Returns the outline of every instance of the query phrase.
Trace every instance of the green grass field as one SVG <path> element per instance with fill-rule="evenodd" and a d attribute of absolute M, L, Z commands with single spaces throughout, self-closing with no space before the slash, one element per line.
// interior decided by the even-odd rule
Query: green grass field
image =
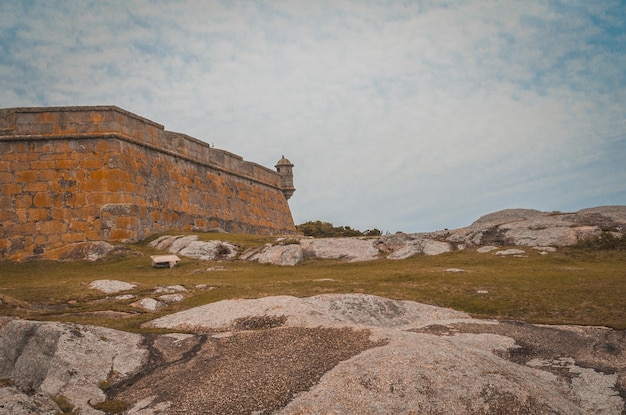
<path fill-rule="evenodd" d="M 161 315 L 224 299 L 251 298 L 274 295 L 310 296 L 327 293 L 365 293 L 396 299 L 411 300 L 466 312 L 478 318 L 511 319 L 535 323 L 597 325 L 626 329 L 626 251 L 593 251 L 570 248 L 543 255 L 529 248 L 527 258 L 499 257 L 489 253 L 479 254 L 475 250 L 461 251 L 435 256 L 420 256 L 397 261 L 383 259 L 369 262 L 310 261 L 294 267 L 282 267 L 245 262 L 209 262 L 183 258 L 179 266 L 172 269 L 151 268 L 149 255 L 157 253 L 143 243 L 130 246 L 141 254 L 122 259 L 92 263 L 39 261 L 26 263 L 0 262 L 0 315 L 11 315 L 32 319 L 68 321 L 99 325 L 131 331 L 142 331 L 140 324 Z M 88 288 L 90 282 L 99 279 L 115 279 L 139 284 L 131 293 L 140 296 L 153 296 L 155 286 L 181 284 L 189 290 L 185 300 L 157 313 L 144 313 L 128 305 L 134 300 L 103 299 L 104 294 Z M 238 235 L 208 234 L 204 238 L 222 239 L 246 247 L 263 245 L 269 238 Z M 89 313 L 107 310 L 134 313 L 129 318 L 102 318 Z M 206 268 L 224 266 L 224 270 L 207 272 Z M 446 272 L 450 268 L 461 268 L 464 272 Z M 207 284 L 207 288 L 195 288 L 199 284 Z"/>

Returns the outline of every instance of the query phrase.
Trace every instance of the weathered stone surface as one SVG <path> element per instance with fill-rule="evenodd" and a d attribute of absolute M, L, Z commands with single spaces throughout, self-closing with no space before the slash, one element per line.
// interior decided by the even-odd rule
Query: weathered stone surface
<path fill-rule="evenodd" d="M 566 414 L 620 414 L 625 404 L 617 391 L 626 379 L 626 332 L 617 332 L 607 329 L 576 327 L 550 327 L 476 320 L 463 313 L 405 301 L 396 301 L 365 295 L 321 295 L 302 299 L 284 296 L 246 300 L 227 300 L 157 319 L 150 326 L 178 329 L 207 331 L 240 330 L 241 321 L 249 320 L 274 319 L 284 327 L 338 327 L 369 328 L 374 339 L 384 339 L 385 344 L 369 349 L 338 365 L 324 375 L 315 387 L 296 395 L 278 414 L 338 413 L 399 414 L 422 413 L 497 413 L 518 414 L 541 413 Z"/>
<path fill-rule="evenodd" d="M 598 235 L 603 231 L 622 233 L 626 232 L 626 206 L 606 206 L 580 210 L 574 213 L 544 212 L 528 209 L 508 209 L 486 215 L 480 218 L 468 227 L 452 230 L 446 240 L 450 242 L 478 245 L 494 245 L 501 246 L 506 245 L 529 246 L 565 246 L 572 245 L 583 239 Z"/>
<path fill-rule="evenodd" d="M 55 409 L 46 395 L 63 394 L 85 414 L 103 414 L 87 405 L 105 399 L 98 383 L 109 378 L 113 386 L 109 398 L 123 399 L 129 406 L 128 414 L 155 415 L 186 413 L 222 414 L 263 412 L 281 414 L 346 413 L 388 414 L 435 413 L 484 414 L 620 414 L 626 410 L 626 332 L 597 327 L 551 326 L 479 320 L 457 311 L 416 303 L 360 294 L 336 294 L 302 298 L 283 296 L 244 300 L 226 300 L 156 319 L 146 325 L 188 331 L 198 330 L 201 334 L 138 335 L 72 324 L 13 321 L 3 322 L 0 331 L 0 379 L 12 378 L 16 386 L 0 388 L 0 405 L 6 403 L 12 414 L 54 414 Z M 132 382 L 119 382 L 132 376 Z"/>
<path fill-rule="evenodd" d="M 169 285 L 167 286 L 159 286 L 155 288 L 155 293 L 159 294 L 160 293 L 164 293 L 168 294 L 175 293 L 186 292 L 188 291 L 184 286 L 180 285 Z"/>
<path fill-rule="evenodd" d="M 207 241 L 201 241 L 197 235 L 182 236 L 162 236 L 149 244 L 158 249 L 163 249 L 173 254 L 177 254 L 197 259 L 205 260 L 232 259 L 236 257 L 238 253 L 237 247 L 227 242 L 217 241 L 213 240 Z"/>
<path fill-rule="evenodd" d="M 55 249 L 49 249 L 41 255 L 42 259 L 69 261 L 90 261 L 92 262 L 135 255 L 135 253 L 127 247 L 113 245 L 103 241 L 93 241 L 91 242 L 85 242 L 71 243 Z"/>
<path fill-rule="evenodd" d="M 98 290 L 106 294 L 112 294 L 133 289 L 137 285 L 117 280 L 95 280 L 90 283 L 89 288 Z"/>
<path fill-rule="evenodd" d="M 56 415 L 61 413 L 60 409 L 48 395 L 42 392 L 39 392 L 32 395 L 28 395 L 13 387 L 0 387 L 0 414 L 5 415 Z"/>
<path fill-rule="evenodd" d="M 508 249 L 506 250 L 498 251 L 493 255 L 500 256 L 515 256 L 524 255 L 527 253 L 523 250 L 519 249 Z"/>
<path fill-rule="evenodd" d="M 105 396 L 99 384 L 113 376 L 118 380 L 131 374 L 141 367 L 148 352 L 141 346 L 142 336 L 104 328 L 70 324 L 38 322 L 15 320 L 5 325 L 0 331 L 0 378 L 10 378 L 14 383 L 16 388 L 25 393 L 43 393 L 50 396 L 63 395 L 84 414 L 103 414 L 89 406 L 89 401 L 96 403 L 103 401 Z M 43 400 L 42 412 L 29 412 L 36 414 L 49 412 L 49 402 Z M 28 401 L 35 406 L 41 400 L 39 395 L 28 397 Z M 0 396 L 7 396 L 11 391 L 1 389 Z M 26 403 L 22 406 L 27 409 L 30 404 Z M 18 394 L 18 399 L 22 400 L 23 396 Z"/>
<path fill-rule="evenodd" d="M 130 304 L 130 306 L 134 307 L 148 311 L 157 311 L 162 309 L 166 307 L 166 303 L 164 301 L 160 301 L 150 298 L 144 298 Z"/>
<path fill-rule="evenodd" d="M 166 303 L 170 303 L 183 301 L 185 297 L 181 294 L 165 294 L 158 297 L 159 300 Z"/>
<path fill-rule="evenodd" d="M 389 259 L 405 259 L 418 254 L 431 255 L 439 255 L 439 254 L 452 251 L 454 248 L 452 244 L 425 237 L 416 236 L 412 239 L 408 240 L 399 248 L 390 253 L 387 257 Z"/>
<path fill-rule="evenodd" d="M 380 250 L 376 247 L 378 240 L 374 238 L 321 238 L 319 239 L 301 239 L 300 244 L 305 258 L 328 259 L 340 259 L 350 262 L 374 260 L 380 258 Z"/>
<path fill-rule="evenodd" d="M 310 327 L 338 324 L 365 327 L 394 327 L 407 329 L 429 323 L 433 320 L 442 321 L 456 321 L 470 319 L 469 314 L 408 301 L 397 301 L 375 296 L 359 294 L 328 294 L 304 298 L 285 296 L 268 297 L 246 300 L 225 300 L 165 316 L 147 323 L 146 327 L 152 327 L 173 329 L 216 330 L 220 331 L 234 329 L 240 319 L 252 316 L 286 316 L 283 326 Z"/>
<path fill-rule="evenodd" d="M 258 260 L 259 263 L 283 266 L 294 266 L 302 262 L 304 257 L 302 248 L 297 244 L 291 244 L 289 245 L 275 245 L 266 247 L 249 258 L 251 260 Z"/>

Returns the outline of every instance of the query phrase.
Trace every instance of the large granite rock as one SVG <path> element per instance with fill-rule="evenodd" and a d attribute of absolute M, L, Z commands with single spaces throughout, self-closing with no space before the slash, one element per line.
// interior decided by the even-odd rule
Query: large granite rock
<path fill-rule="evenodd" d="M 316 259 L 338 259 L 350 262 L 374 260 L 380 258 L 380 251 L 377 247 L 378 242 L 376 238 L 364 238 L 356 237 L 354 238 L 318 238 L 320 239 L 308 238 L 302 239 L 300 242 L 305 258 Z"/>
<path fill-rule="evenodd" d="M 299 244 L 289 244 L 287 245 L 271 245 L 258 250 L 249 257 L 248 260 L 256 260 L 260 263 L 265 264 L 270 264 L 282 266 L 294 266 L 302 262 L 304 258 L 303 251 Z"/>
<path fill-rule="evenodd" d="M 572 245 L 583 239 L 598 235 L 604 231 L 614 232 L 620 234 L 626 232 L 626 206 L 608 206 L 581 210 L 573 213 L 547 212 L 525 209 L 508 209 L 483 216 L 467 227 L 451 231 L 445 239 L 450 242 L 474 245 L 491 245 L 542 246 L 565 246 Z"/>
<path fill-rule="evenodd" d="M 107 399 L 124 401 L 128 406 L 127 414 L 158 415 L 177 413 L 265 413 L 288 414 L 333 413 L 402 414 L 425 413 L 493 414 L 618 414 L 626 412 L 626 332 L 597 327 L 548 326 L 474 319 L 462 312 L 416 303 L 360 294 L 335 294 L 301 298 L 286 296 L 241 300 L 226 300 L 158 318 L 145 326 L 182 331 L 186 334 L 140 335 L 79 325 L 12 320 L 0 329 L 0 376 L 6 386 L 0 388 L 0 413 L 50 415 L 58 411 L 49 397 L 64 396 L 85 414 L 103 414 L 89 405 L 104 401 L 103 380 L 111 381 Z"/>
<path fill-rule="evenodd" d="M 89 405 L 104 401 L 106 397 L 101 385 L 105 382 L 126 377 L 141 368 L 147 355 L 147 350 L 142 346 L 143 336 L 99 327 L 51 322 L 39 322 L 14 320 L 7 323 L 0 331 L 0 379 L 9 379 L 18 392 L 16 407 L 28 408 L 31 404 L 36 406 L 41 394 L 45 396 L 63 396 L 84 414 L 103 414 Z M 44 399 L 44 408 L 49 408 L 51 404 Z M 13 395 L 5 390 L 0 396 Z M 33 414 L 48 413 L 46 409 L 42 412 L 28 412 Z"/>
<path fill-rule="evenodd" d="M 237 247 L 227 242 L 213 240 L 207 241 L 201 241 L 197 235 L 184 236 L 180 235 L 173 236 L 169 235 L 164 235 L 149 243 L 149 245 L 158 249 L 196 259 L 207 260 L 234 259 L 238 254 Z"/>
<path fill-rule="evenodd" d="M 540 413 L 563 414 L 615 414 L 623 411 L 626 381 L 626 333 L 603 328 L 538 326 L 520 323 L 475 320 L 463 313 L 407 301 L 396 301 L 373 296 L 356 295 L 322 295 L 306 298 L 284 296 L 245 300 L 227 300 L 163 317 L 148 323 L 149 327 L 210 332 L 230 332 L 229 336 L 252 326 L 275 330 L 286 330 L 291 327 L 368 329 L 376 345 L 338 364 L 319 379 L 313 387 L 296 394 L 276 414 L 341 413 L 396 414 L 429 413 L 486 414 L 496 413 L 519 414 Z M 172 402 L 172 408 L 182 403 Z"/>

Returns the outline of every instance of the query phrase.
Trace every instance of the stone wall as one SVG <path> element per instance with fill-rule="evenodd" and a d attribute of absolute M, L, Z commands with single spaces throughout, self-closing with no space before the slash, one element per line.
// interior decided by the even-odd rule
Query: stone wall
<path fill-rule="evenodd" d="M 111 241 L 134 242 L 167 230 L 207 230 L 218 227 L 230 232 L 269 234 L 295 233 L 295 228 L 278 173 L 225 151 L 213 148 L 201 141 L 182 134 L 165 131 L 162 126 L 116 107 L 17 108 L 0 110 L 0 259 L 21 260 L 40 257 L 46 252 L 64 245 L 87 241 Z"/>

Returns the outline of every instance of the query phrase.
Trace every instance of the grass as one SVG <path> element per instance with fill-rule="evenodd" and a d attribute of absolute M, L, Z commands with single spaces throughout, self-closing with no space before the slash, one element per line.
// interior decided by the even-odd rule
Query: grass
<path fill-rule="evenodd" d="M 527 258 L 498 257 L 489 253 L 480 254 L 472 250 L 454 252 L 435 256 L 420 256 L 397 261 L 383 259 L 369 262 L 349 263 L 331 260 L 309 261 L 295 267 L 282 267 L 246 262 L 210 262 L 183 258 L 179 266 L 172 269 L 151 268 L 149 255 L 157 253 L 144 243 L 131 246 L 141 255 L 116 260 L 93 263 L 83 262 L 41 262 L 19 263 L 0 262 L 0 315 L 12 315 L 30 319 L 71 321 L 145 333 L 140 325 L 144 322 L 165 314 L 225 299 L 240 298 L 255 298 L 272 295 L 308 296 L 329 293 L 365 293 L 396 299 L 411 300 L 466 312 L 475 317 L 520 320 L 533 323 L 597 325 L 626 329 L 626 251 L 595 251 L 571 248 L 544 255 L 529 248 Z M 90 282 L 99 279 L 117 279 L 138 284 L 130 293 L 150 297 L 155 286 L 179 284 L 190 290 L 185 300 L 157 313 L 142 312 L 129 306 L 132 300 L 101 299 L 106 296 L 87 287 Z M 219 239 L 234 243 L 244 248 L 262 245 L 272 239 L 267 237 L 225 234 L 204 234 L 203 239 Z M 85 315 L 85 313 L 108 310 L 133 313 L 130 317 L 114 319 Z M 225 265 L 226 270 L 206 272 L 206 268 Z M 459 273 L 446 272 L 450 267 L 466 270 Z M 206 284 L 209 288 L 195 288 L 199 284 Z"/>

